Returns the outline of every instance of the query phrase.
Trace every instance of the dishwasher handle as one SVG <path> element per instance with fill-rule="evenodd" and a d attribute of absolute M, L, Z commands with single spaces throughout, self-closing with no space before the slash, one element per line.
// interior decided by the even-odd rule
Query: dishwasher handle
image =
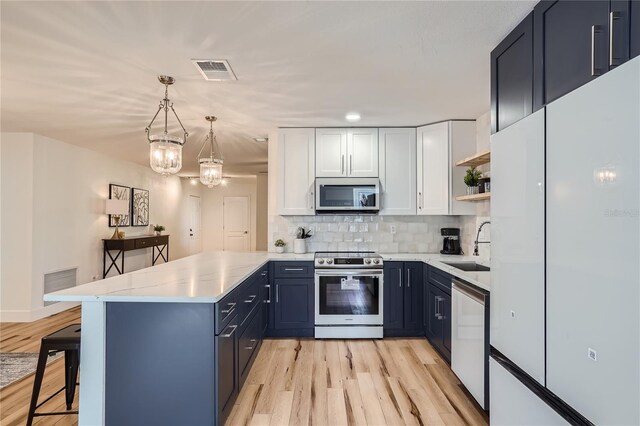
<path fill-rule="evenodd" d="M 487 295 L 469 284 L 463 282 L 454 278 L 452 281 L 452 289 L 456 290 L 483 305 L 485 305 L 485 300 Z"/>

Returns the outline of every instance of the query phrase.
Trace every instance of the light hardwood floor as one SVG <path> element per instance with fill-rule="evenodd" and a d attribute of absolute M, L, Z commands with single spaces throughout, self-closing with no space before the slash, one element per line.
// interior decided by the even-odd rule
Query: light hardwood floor
<path fill-rule="evenodd" d="M 80 322 L 80 309 L 79 307 L 30 323 L 0 323 L 0 352 L 39 352 L 41 338 L 68 325 Z M 33 374 L 0 390 L 0 426 L 25 425 L 33 386 Z M 62 387 L 64 383 L 64 361 L 62 356 L 61 358 L 47 365 L 40 395 L 40 401 L 42 401 Z M 34 425 L 44 426 L 49 425 L 65 426 L 70 425 L 77 425 L 77 415 L 72 415 L 59 416 L 35 417 Z M 66 410 L 64 391 L 40 408 L 38 412 L 62 411 Z M 77 388 L 74 403 L 72 408 L 77 411 L 80 388 Z"/>
<path fill-rule="evenodd" d="M 226 425 L 263 424 L 284 425 L 288 424 L 339 425 L 398 425 L 405 424 L 486 425 L 488 419 L 467 393 L 442 359 L 424 339 L 347 340 L 267 339 L 263 344 L 249 376 Z M 0 352 L 38 352 L 41 337 L 69 324 L 80 322 L 80 308 L 73 309 L 32 323 L 0 323 Z M 0 425 L 25 425 L 33 382 L 33 375 L 0 390 Z M 41 393 L 42 400 L 64 384 L 64 364 L 61 358 L 48 365 Z M 36 418 L 35 425 L 77 425 L 77 416 L 69 415 Z M 44 411 L 64 410 L 64 396 L 60 394 L 40 409 Z M 72 408 L 77 409 L 78 391 Z"/>
<path fill-rule="evenodd" d="M 489 419 L 466 391 L 446 364 L 425 339 L 345 340 L 324 340 L 271 339 L 265 340 L 247 380 L 226 425 L 280 425 L 284 424 L 303 425 L 428 425 L 486 425 Z"/>

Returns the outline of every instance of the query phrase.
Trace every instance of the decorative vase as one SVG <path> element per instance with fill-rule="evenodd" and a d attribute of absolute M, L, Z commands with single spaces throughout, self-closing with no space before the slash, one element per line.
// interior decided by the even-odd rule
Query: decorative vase
<path fill-rule="evenodd" d="M 275 249 L 276 253 L 280 253 L 280 254 L 284 253 L 285 247 L 283 246 L 279 246 L 281 247 L 276 246 Z"/>
<path fill-rule="evenodd" d="M 294 253 L 298 254 L 302 254 L 306 253 L 306 244 L 305 239 L 294 239 Z"/>
<path fill-rule="evenodd" d="M 154 235 L 157 236 L 161 236 L 162 231 L 154 231 Z"/>
<path fill-rule="evenodd" d="M 478 186 L 467 186 L 467 195 L 471 195 L 478 194 L 479 189 Z"/>

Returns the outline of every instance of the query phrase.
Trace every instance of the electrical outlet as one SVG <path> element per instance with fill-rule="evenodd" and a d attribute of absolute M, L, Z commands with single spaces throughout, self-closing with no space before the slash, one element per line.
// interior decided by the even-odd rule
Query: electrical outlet
<path fill-rule="evenodd" d="M 516 312 L 513 310 L 511 310 L 510 313 L 511 318 L 514 318 L 514 320 L 516 316 Z"/>
<path fill-rule="evenodd" d="M 391 226 L 390 224 L 390 233 L 392 234 L 396 234 L 396 225 L 392 224 Z"/>
<path fill-rule="evenodd" d="M 597 361 L 597 353 L 594 349 L 590 348 L 588 348 L 588 356 L 591 360 L 596 361 Z"/>
<path fill-rule="evenodd" d="M 297 232 L 297 227 L 293 226 L 289 226 L 291 227 L 288 227 L 288 235 L 291 236 L 296 236 Z"/>

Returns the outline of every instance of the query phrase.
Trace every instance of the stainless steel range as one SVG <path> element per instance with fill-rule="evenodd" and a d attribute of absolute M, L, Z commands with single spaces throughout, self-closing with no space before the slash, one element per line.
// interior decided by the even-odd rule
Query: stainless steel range
<path fill-rule="evenodd" d="M 383 260 L 381 256 L 373 252 L 315 252 L 315 338 L 383 338 Z"/>

